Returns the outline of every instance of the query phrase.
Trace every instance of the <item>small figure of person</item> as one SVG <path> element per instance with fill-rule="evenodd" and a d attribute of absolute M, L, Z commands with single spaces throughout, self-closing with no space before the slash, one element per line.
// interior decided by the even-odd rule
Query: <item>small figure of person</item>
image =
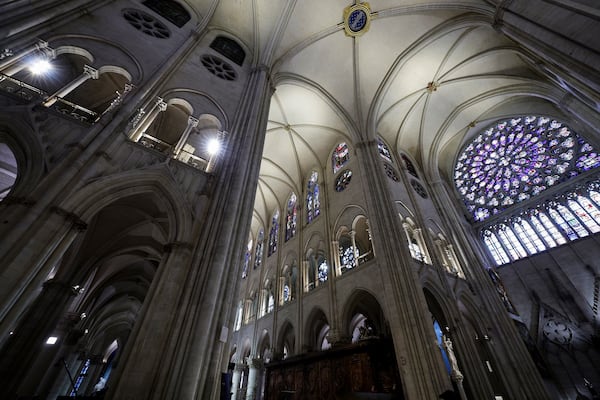
<path fill-rule="evenodd" d="M 99 392 L 103 390 L 106 384 L 106 378 L 102 377 L 101 376 L 98 382 L 94 387 L 94 392 Z"/>

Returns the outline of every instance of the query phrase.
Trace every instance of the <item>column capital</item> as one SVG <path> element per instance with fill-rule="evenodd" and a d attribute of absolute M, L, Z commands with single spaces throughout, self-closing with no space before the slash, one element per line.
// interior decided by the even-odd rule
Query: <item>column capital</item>
<path fill-rule="evenodd" d="M 167 103 L 161 97 L 157 97 L 156 100 L 156 105 L 158 108 L 161 113 L 167 109 Z"/>
<path fill-rule="evenodd" d="M 199 120 L 200 119 L 196 118 L 195 117 L 190 115 L 189 117 L 188 115 L 188 126 L 192 128 L 196 128 L 198 124 Z"/>
<path fill-rule="evenodd" d="M 88 76 L 92 79 L 96 79 L 95 80 L 99 78 L 99 71 L 96 69 L 88 65 L 84 65 L 83 70 L 83 74 Z"/>
<path fill-rule="evenodd" d="M 250 356 L 248 357 L 246 357 L 246 362 L 248 366 L 248 367 L 252 368 L 261 369 L 264 367 L 264 362 L 262 359 L 258 358 L 254 358 Z"/>
<path fill-rule="evenodd" d="M 243 362 L 239 362 L 239 361 L 235 363 L 234 370 L 235 371 L 239 372 L 244 370 L 246 366 Z"/>

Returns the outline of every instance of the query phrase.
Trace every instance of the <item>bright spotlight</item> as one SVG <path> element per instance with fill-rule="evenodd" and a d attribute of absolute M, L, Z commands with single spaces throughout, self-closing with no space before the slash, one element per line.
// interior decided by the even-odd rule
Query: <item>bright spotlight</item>
<path fill-rule="evenodd" d="M 57 342 L 58 338 L 59 337 L 51 336 L 46 340 L 46 344 L 53 345 Z"/>
<path fill-rule="evenodd" d="M 220 149 L 220 142 L 218 139 L 214 138 L 208 142 L 207 150 L 210 155 L 214 155 L 218 153 Z"/>
<path fill-rule="evenodd" d="M 35 75 L 41 75 L 47 73 L 52 67 L 52 66 L 48 60 L 44 59 L 38 59 L 33 61 L 29 67 L 30 72 Z"/>

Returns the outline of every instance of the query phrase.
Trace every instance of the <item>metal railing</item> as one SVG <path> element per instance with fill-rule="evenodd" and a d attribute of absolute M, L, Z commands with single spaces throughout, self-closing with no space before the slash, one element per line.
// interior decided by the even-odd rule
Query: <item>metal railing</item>
<path fill-rule="evenodd" d="M 21 81 L 1 73 L 0 74 L 0 91 L 4 92 L 12 96 L 29 102 L 35 100 L 40 100 L 45 98 L 49 95 L 45 92 Z"/>

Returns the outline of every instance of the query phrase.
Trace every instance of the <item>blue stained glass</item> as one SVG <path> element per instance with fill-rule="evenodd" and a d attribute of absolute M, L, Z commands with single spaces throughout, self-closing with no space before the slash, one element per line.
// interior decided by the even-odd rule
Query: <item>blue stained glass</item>
<path fill-rule="evenodd" d="M 577 176 L 583 172 L 600 166 L 600 155 L 586 142 L 561 122 L 546 117 L 528 116 L 500 122 L 489 128 L 467 145 L 459 157 L 454 170 L 455 185 L 466 206 L 476 221 L 482 221 L 516 204 L 539 194 L 552 186 Z"/>
<path fill-rule="evenodd" d="M 288 201 L 288 204 L 286 218 L 286 231 L 285 240 L 287 241 L 296 235 L 297 215 L 296 196 L 293 192 Z"/>
<path fill-rule="evenodd" d="M 318 183 L 318 173 L 315 171 L 313 171 L 309 180 L 307 187 L 307 199 L 306 203 L 307 211 L 307 223 L 309 223 L 320 214 L 319 184 Z"/>
<path fill-rule="evenodd" d="M 318 269 L 318 278 L 320 282 L 324 282 L 327 281 L 328 277 L 328 270 L 329 268 L 326 262 L 327 261 L 322 261 L 319 266 Z"/>
<path fill-rule="evenodd" d="M 387 145 L 379 138 L 378 139 L 378 150 L 380 155 L 386 160 L 390 162 L 392 162 L 392 158 L 391 153 Z"/>
<path fill-rule="evenodd" d="M 254 269 L 259 268 L 262 262 L 263 252 L 264 233 L 264 230 L 261 228 L 257 237 L 257 241 L 255 251 L 255 258 Z"/>
<path fill-rule="evenodd" d="M 270 256 L 276 252 L 278 243 L 279 221 L 279 211 L 276 211 L 273 216 L 272 220 L 271 229 L 269 233 L 268 256 Z"/>

